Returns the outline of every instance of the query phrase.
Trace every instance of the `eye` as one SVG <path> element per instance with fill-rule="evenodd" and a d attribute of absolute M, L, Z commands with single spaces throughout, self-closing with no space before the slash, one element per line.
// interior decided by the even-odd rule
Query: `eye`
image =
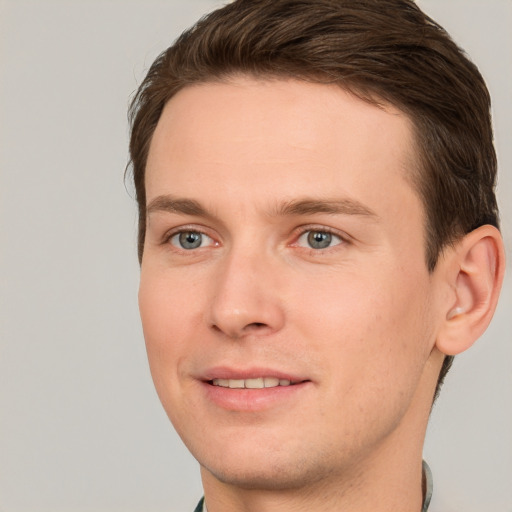
<path fill-rule="evenodd" d="M 297 245 L 310 248 L 319 250 L 328 248 L 337 245 L 341 244 L 343 241 L 340 236 L 338 236 L 328 231 L 316 230 L 308 230 L 301 234 L 297 241 Z"/>
<path fill-rule="evenodd" d="M 175 234 L 169 239 L 170 243 L 174 246 L 180 248 L 178 249 L 191 250 L 196 249 L 208 246 L 213 244 L 214 242 L 211 238 L 203 233 L 196 231 L 189 230 L 191 231 L 182 231 Z"/>

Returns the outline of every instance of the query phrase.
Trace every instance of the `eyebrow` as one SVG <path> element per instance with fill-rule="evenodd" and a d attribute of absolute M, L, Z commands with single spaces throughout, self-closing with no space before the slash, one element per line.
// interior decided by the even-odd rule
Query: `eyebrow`
<path fill-rule="evenodd" d="M 379 216 L 371 209 L 360 202 L 349 198 L 335 199 L 326 199 L 306 198 L 287 201 L 274 207 L 269 214 L 273 217 L 295 216 L 316 214 L 353 215 L 366 217 L 374 219 L 378 219 Z M 161 195 L 153 199 L 148 205 L 146 209 L 147 214 L 158 212 L 164 212 L 208 218 L 215 218 L 215 216 L 211 213 L 196 200 L 185 198 L 178 198 L 171 195 Z"/>
<path fill-rule="evenodd" d="M 365 216 L 377 219 L 378 215 L 371 209 L 360 202 L 349 198 L 341 199 L 299 199 L 286 202 L 278 206 L 274 215 L 280 216 L 301 215 L 307 215 L 323 213 L 328 214 Z"/>
<path fill-rule="evenodd" d="M 169 195 L 163 195 L 155 197 L 147 206 L 146 209 L 147 215 L 156 212 L 164 212 L 203 217 L 213 217 L 198 201 L 191 199 L 179 198 Z"/>

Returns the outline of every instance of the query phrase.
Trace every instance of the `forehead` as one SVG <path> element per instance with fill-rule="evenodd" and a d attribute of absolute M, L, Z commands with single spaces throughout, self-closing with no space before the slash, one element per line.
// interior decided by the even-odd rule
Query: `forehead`
<path fill-rule="evenodd" d="M 414 166 L 414 143 L 412 125 L 408 117 L 393 106 L 387 104 L 381 108 L 360 99 L 336 85 L 325 85 L 293 80 L 261 80 L 239 77 L 226 82 L 206 83 L 187 87 L 179 92 L 167 103 L 154 133 L 149 152 L 146 175 L 147 202 L 160 194 L 201 195 L 206 187 L 218 189 L 220 195 L 237 196 L 241 205 L 261 199 L 293 199 L 299 195 L 362 195 L 361 199 L 370 202 L 382 202 L 383 194 L 415 194 L 408 179 Z M 397 197 L 384 200 L 390 205 Z"/>

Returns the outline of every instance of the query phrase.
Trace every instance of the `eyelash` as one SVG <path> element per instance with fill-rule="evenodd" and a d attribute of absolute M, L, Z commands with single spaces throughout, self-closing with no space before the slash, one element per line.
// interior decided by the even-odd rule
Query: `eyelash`
<path fill-rule="evenodd" d="M 214 240 L 216 239 L 209 235 L 203 227 L 199 226 L 181 226 L 177 228 L 170 231 L 165 234 L 162 241 L 162 245 L 173 245 L 171 242 L 174 237 L 184 234 L 191 234 L 193 233 L 208 237 L 214 242 L 214 246 L 220 244 Z M 195 249 L 190 249 L 180 248 L 176 246 L 172 246 L 177 250 L 188 252 L 193 252 Z"/>
<path fill-rule="evenodd" d="M 345 234 L 325 226 L 314 226 L 308 225 L 297 228 L 293 236 L 293 242 L 288 246 L 296 247 L 317 255 L 328 251 L 335 248 L 340 245 L 345 245 L 350 243 L 349 237 Z M 182 226 L 166 233 L 163 238 L 162 245 L 172 245 L 175 250 L 191 253 L 204 247 L 192 248 L 188 249 L 174 245 L 171 242 L 174 237 L 184 234 L 191 234 L 193 233 L 205 236 L 212 240 L 214 247 L 220 245 L 213 236 L 210 236 L 202 226 Z M 323 248 L 319 248 L 300 246 L 299 243 L 300 238 L 309 233 L 319 233 L 326 234 L 330 236 L 338 238 L 340 241 L 334 245 Z"/>
<path fill-rule="evenodd" d="M 309 254 L 317 256 L 335 250 L 340 246 L 346 245 L 350 243 L 350 239 L 346 234 L 325 226 L 311 225 L 301 226 L 296 232 L 294 239 L 295 241 L 290 245 L 293 247 L 297 247 L 309 253 Z M 309 233 L 319 233 L 326 234 L 330 236 L 338 238 L 339 242 L 324 248 L 316 248 L 309 246 L 307 247 L 298 245 L 301 238 Z"/>

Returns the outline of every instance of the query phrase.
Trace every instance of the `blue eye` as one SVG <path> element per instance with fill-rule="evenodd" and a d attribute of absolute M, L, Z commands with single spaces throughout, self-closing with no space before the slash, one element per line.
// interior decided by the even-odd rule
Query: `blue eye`
<path fill-rule="evenodd" d="M 310 230 L 304 232 L 298 239 L 298 245 L 303 247 L 307 247 L 319 250 L 328 248 L 334 245 L 338 245 L 342 243 L 342 239 L 338 236 L 331 233 L 327 231 L 315 230 Z"/>
<path fill-rule="evenodd" d="M 213 242 L 211 238 L 204 234 L 196 231 L 183 231 L 173 235 L 170 239 L 171 244 L 181 249 L 191 250 L 203 247 L 209 245 Z"/>

